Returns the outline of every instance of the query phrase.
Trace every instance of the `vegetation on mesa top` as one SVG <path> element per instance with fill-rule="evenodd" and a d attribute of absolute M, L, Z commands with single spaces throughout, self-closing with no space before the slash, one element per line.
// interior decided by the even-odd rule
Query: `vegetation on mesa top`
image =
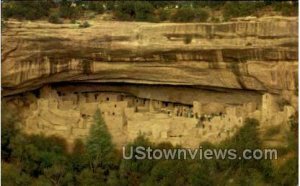
<path fill-rule="evenodd" d="M 94 117 L 94 125 L 91 127 L 90 134 L 85 143 L 79 140 L 75 141 L 72 153 L 66 151 L 66 142 L 61 138 L 52 136 L 48 137 L 40 135 L 27 135 L 17 130 L 18 116 L 14 109 L 3 106 L 2 109 L 1 136 L 2 174 L 1 176 L 3 185 L 85 185 L 111 185 L 109 186 L 125 185 L 227 185 L 297 185 L 297 179 L 297 118 L 291 118 L 291 136 L 289 145 L 284 152 L 286 154 L 279 154 L 279 158 L 289 158 L 277 167 L 269 160 L 242 160 L 218 159 L 202 160 L 198 159 L 192 160 L 170 160 L 164 159 L 156 160 L 152 159 L 146 160 L 139 160 L 135 158 L 127 160 L 121 158 L 120 152 L 115 150 L 112 140 L 105 123 L 98 110 Z M 245 149 L 262 149 L 261 140 L 258 136 L 258 121 L 251 119 L 247 119 L 245 124 L 232 138 L 225 141 L 218 145 L 214 145 L 209 143 L 201 143 L 202 150 L 209 149 L 236 149 L 240 152 Z M 150 147 L 153 149 L 170 149 L 179 148 L 173 146 L 169 143 L 153 144 L 141 136 L 127 146 L 126 150 L 130 150 L 131 146 L 135 147 L 139 146 Z M 294 156 L 284 156 L 292 154 Z"/>
<path fill-rule="evenodd" d="M 82 17 L 92 17 L 96 14 L 111 13 L 116 20 L 125 21 L 141 21 L 158 22 L 162 21 L 181 22 L 204 22 L 208 21 L 215 22 L 227 20 L 231 18 L 236 17 L 255 15 L 259 15 L 268 12 L 276 12 L 279 14 L 286 16 L 298 16 L 298 2 L 278 2 L 269 0 L 253 2 L 209 1 L 204 2 L 198 1 L 113 1 L 94 2 L 82 1 L 71 1 L 63 0 L 60 2 L 52 0 L 48 1 L 7 1 L 2 2 L 2 12 L 3 18 L 12 18 L 34 20 L 44 18 L 48 18 L 50 23 L 62 23 L 62 18 L 73 20 L 73 21 Z"/>

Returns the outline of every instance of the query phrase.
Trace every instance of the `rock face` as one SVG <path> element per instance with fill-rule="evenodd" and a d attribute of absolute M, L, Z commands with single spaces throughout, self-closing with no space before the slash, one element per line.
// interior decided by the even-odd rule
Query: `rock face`
<path fill-rule="evenodd" d="M 195 138 L 200 141 L 227 135 L 219 132 L 228 130 L 224 126 L 240 126 L 240 122 L 250 115 L 266 123 L 274 120 L 272 111 L 278 112 L 276 121 L 285 122 L 297 107 L 296 94 L 298 83 L 298 18 L 267 17 L 256 19 L 238 19 L 232 22 L 220 23 L 141 23 L 119 22 L 91 22 L 91 27 L 83 29 L 74 24 L 56 25 L 44 22 L 25 22 L 9 21 L 2 35 L 2 94 L 7 101 L 24 108 L 32 108 L 22 114 L 27 127 L 38 126 L 34 131 L 50 133 L 48 129 L 55 131 L 53 126 L 59 125 L 60 135 L 74 138 L 85 135 L 89 124 L 95 108 L 107 109 L 105 116 L 109 127 L 117 144 L 122 144 L 133 139 L 138 132 L 144 132 L 153 141 L 169 141 L 187 146 L 195 146 Z M 123 98 L 117 101 L 122 105 L 118 119 L 108 119 L 112 113 L 114 105 L 99 100 L 87 101 L 90 92 L 100 94 L 107 92 L 111 95 L 130 95 L 133 99 L 142 100 L 143 105 L 126 103 Z M 204 115 L 211 120 L 212 116 L 221 117 L 212 121 L 220 124 L 222 117 L 234 117 L 236 121 L 218 126 L 215 133 L 207 131 L 211 136 L 202 137 L 204 132 L 196 132 L 195 128 L 200 127 L 199 118 Z M 50 92 L 57 92 L 52 94 L 36 93 L 41 87 L 51 85 Z M 265 104 L 263 94 L 273 96 L 275 101 Z M 171 110 L 163 112 L 168 106 L 152 106 L 156 103 L 173 105 Z M 283 100 L 294 107 L 285 107 L 280 104 Z M 56 123 L 51 121 L 53 117 L 62 119 Z M 84 135 L 79 135 L 80 128 L 84 128 Z M 52 96 L 58 94 L 70 95 L 65 101 L 64 95 Z M 65 121 L 72 121 L 74 125 L 68 125 Z M 80 99 L 80 94 L 86 94 L 84 99 Z M 91 111 L 84 110 L 85 103 Z M 229 109 L 241 111 L 240 115 Z M 186 109 L 181 116 L 179 110 Z M 27 95 L 33 91 L 32 97 Z"/>

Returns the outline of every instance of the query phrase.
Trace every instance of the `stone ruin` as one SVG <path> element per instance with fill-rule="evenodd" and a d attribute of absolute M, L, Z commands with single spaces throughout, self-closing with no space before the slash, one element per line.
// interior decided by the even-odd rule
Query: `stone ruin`
<path fill-rule="evenodd" d="M 261 105 L 251 102 L 238 105 L 228 105 L 224 106 L 212 103 L 213 107 L 209 107 L 209 105 L 201 103 L 201 100 L 195 100 L 191 105 L 140 98 L 129 94 L 113 92 L 60 92 L 48 86 L 41 89 L 38 97 L 29 92 L 26 96 L 31 97 L 31 101 L 27 109 L 22 109 L 24 113 L 22 115 L 25 121 L 23 127 L 24 131 L 31 134 L 57 135 L 64 137 L 71 144 L 76 138 L 85 139 L 93 122 L 93 116 L 97 109 L 100 109 L 101 113 L 104 118 L 115 143 L 119 147 L 135 139 L 138 135 L 142 134 L 154 142 L 170 142 L 174 145 L 181 145 L 184 147 L 196 148 L 200 142 L 208 141 L 217 143 L 233 135 L 243 124 L 246 117 L 255 118 L 261 122 L 261 126 L 276 125 L 287 123 L 289 119 L 295 112 L 294 107 L 286 105 L 280 109 L 274 96 L 270 94 L 266 94 L 262 95 Z"/>

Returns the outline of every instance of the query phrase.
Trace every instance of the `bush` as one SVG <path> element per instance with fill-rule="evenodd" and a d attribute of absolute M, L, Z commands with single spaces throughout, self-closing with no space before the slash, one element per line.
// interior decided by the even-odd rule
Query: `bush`
<path fill-rule="evenodd" d="M 295 2 L 291 4 L 287 2 L 274 2 L 272 5 L 272 6 L 275 11 L 282 12 L 280 13 L 284 16 L 297 16 L 298 14 L 298 2 Z"/>
<path fill-rule="evenodd" d="M 63 1 L 62 1 L 59 7 L 59 15 L 60 17 L 72 19 L 73 18 L 78 18 L 83 14 L 82 11 L 81 6 L 75 5 L 77 6 L 72 6 L 72 2 L 70 1 L 65 1 L 67 0 Z"/>
<path fill-rule="evenodd" d="M 4 160 L 9 161 L 13 150 L 10 144 L 11 144 L 11 142 L 19 132 L 19 128 L 17 124 L 18 124 L 19 120 L 18 115 L 15 111 L 15 110 L 4 104 L 2 106 L 1 113 L 2 117 L 1 118 L 1 156 L 2 160 Z"/>
<path fill-rule="evenodd" d="M 195 17 L 195 10 L 192 8 L 186 7 L 188 8 L 181 8 L 177 9 L 177 10 L 173 16 L 171 18 L 172 21 L 177 22 L 189 22 L 194 21 Z"/>
<path fill-rule="evenodd" d="M 103 3 L 101 2 L 88 2 L 88 9 L 96 12 L 99 14 L 100 14 L 104 13 L 105 9 L 104 10 Z"/>
<path fill-rule="evenodd" d="M 183 8 L 179 8 L 171 18 L 172 21 L 177 22 L 204 22 L 208 20 L 209 15 L 207 11 L 203 9 L 196 9 L 189 7 L 185 7 Z"/>
<path fill-rule="evenodd" d="M 171 12 L 169 10 L 163 9 L 159 9 L 157 12 L 157 14 L 159 18 L 160 21 L 165 21 L 169 19 L 170 19 Z"/>
<path fill-rule="evenodd" d="M 242 3 L 236 2 L 227 2 L 224 7 L 223 14 L 224 19 L 227 20 L 234 17 L 240 17 L 253 15 L 255 12 L 261 8 L 262 8 L 263 4 L 262 2 L 240 2 Z"/>
<path fill-rule="evenodd" d="M 55 24 L 62 24 L 63 22 L 63 20 L 59 18 L 60 17 L 56 14 L 53 14 L 49 16 L 48 21 L 49 22 Z"/>
<path fill-rule="evenodd" d="M 207 11 L 203 9 L 197 9 L 195 12 L 195 21 L 199 22 L 203 22 L 207 21 L 207 20 L 209 17 L 209 15 Z"/>
<path fill-rule="evenodd" d="M 2 164 L 2 170 L 1 179 L 2 185 L 30 185 L 31 179 L 29 175 L 22 173 L 20 168 L 13 164 L 3 163 Z"/>
<path fill-rule="evenodd" d="M 51 7 L 51 3 L 47 1 L 10 1 L 12 2 L 7 2 L 3 3 L 2 7 L 3 13 L 3 17 L 5 18 L 14 17 L 12 18 L 22 19 L 35 20 L 43 17 L 48 16 L 50 7 Z"/>
<path fill-rule="evenodd" d="M 136 1 L 135 8 L 135 20 L 138 21 L 153 21 L 155 20 L 154 15 L 154 7 L 149 2 L 145 1 L 142 2 L 138 1 L 137 3 Z"/>
<path fill-rule="evenodd" d="M 85 21 L 79 25 L 79 28 L 87 28 L 91 26 L 89 23 L 90 22 Z"/>
<path fill-rule="evenodd" d="M 154 166 L 151 170 L 149 178 L 147 180 L 146 185 L 190 185 L 190 183 L 189 179 L 190 173 L 188 167 L 189 163 L 185 161 L 175 160 L 167 160 L 165 161 L 161 161 Z"/>
<path fill-rule="evenodd" d="M 115 15 L 119 21 L 120 20 L 127 21 L 134 20 L 134 19 L 136 15 L 135 8 L 135 3 L 132 1 L 123 1 L 125 2 L 120 2 L 117 7 L 115 11 Z"/>
<path fill-rule="evenodd" d="M 126 146 L 126 153 L 125 151 L 126 157 L 127 157 L 131 155 L 132 159 L 123 159 L 120 166 L 120 171 L 121 177 L 122 177 L 126 179 L 128 183 L 127 185 L 140 185 L 143 178 L 147 177 L 147 173 L 148 175 L 156 162 L 155 160 L 148 159 L 140 160 L 135 157 L 137 155 L 135 151 L 130 151 L 130 148 L 135 148 L 139 146 L 145 147 L 145 148 L 149 147 L 153 147 L 153 144 L 147 140 L 144 136 L 138 136 L 134 141 Z"/>
<path fill-rule="evenodd" d="M 275 175 L 276 183 L 276 185 L 297 185 L 298 181 L 298 159 L 297 157 L 293 157 L 285 162 L 285 164 L 280 167 L 277 171 Z"/>
<path fill-rule="evenodd" d="M 155 21 L 154 12 L 154 8 L 151 3 L 150 3 L 146 1 L 141 2 L 137 1 L 136 2 L 132 1 L 127 1 L 123 2 L 120 2 L 117 7 L 115 11 L 115 15 L 119 21 L 120 20 L 129 21 L 133 20 L 138 21 Z"/>

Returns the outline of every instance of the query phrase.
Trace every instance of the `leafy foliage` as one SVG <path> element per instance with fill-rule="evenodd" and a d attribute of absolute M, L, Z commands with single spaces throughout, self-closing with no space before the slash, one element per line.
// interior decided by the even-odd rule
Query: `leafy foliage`
<path fill-rule="evenodd" d="M 76 4 L 72 4 L 72 1 L 62 0 L 61 4 L 60 2 L 59 11 L 59 16 L 63 18 L 67 18 L 71 19 L 78 18 L 83 14 L 83 11 L 81 6 L 77 6 Z"/>
<path fill-rule="evenodd" d="M 17 116 L 16 112 L 14 112 L 14 109 L 9 108 L 4 104 L 2 104 L 1 115 L 1 155 L 2 159 L 6 160 L 10 160 L 9 159 L 12 153 L 12 148 L 10 145 L 12 141 L 18 133 L 19 131 L 18 126 L 19 118 L 15 117 Z"/>
<path fill-rule="evenodd" d="M 266 10 L 268 11 L 273 10 L 280 13 L 285 16 L 298 16 L 298 2 L 296 1 L 291 2 L 271 1 L 269 0 L 253 2 L 209 1 L 138 1 L 103 1 L 99 2 L 93 1 L 71 1 L 67 0 L 57 1 L 52 0 L 32 1 L 13 1 L 5 0 L 2 7 L 3 7 L 2 12 L 3 18 L 8 18 L 27 19 L 32 20 L 44 18 L 48 18 L 52 13 L 57 14 L 62 18 L 69 19 L 76 19 L 83 17 L 92 12 L 98 14 L 109 13 L 113 13 L 116 19 L 122 21 L 146 21 L 151 22 L 164 21 L 187 22 L 204 22 L 208 20 L 215 22 L 221 17 L 216 18 L 213 16 L 209 19 L 210 15 L 207 12 L 220 11 L 223 15 L 224 20 L 229 20 L 230 18 L 254 15 L 259 15 L 258 12 Z"/>
<path fill-rule="evenodd" d="M 297 16 L 298 14 L 298 1 L 295 1 L 291 3 L 287 2 L 283 2 L 279 1 L 280 2 L 273 2 L 272 5 L 273 6 L 275 11 L 282 12 L 280 13 L 284 16 Z"/>
<path fill-rule="evenodd" d="M 133 20 L 140 21 L 153 21 L 154 19 L 154 8 L 152 4 L 146 1 L 142 2 L 138 1 L 125 1 L 119 3 L 115 11 L 115 16 L 116 14 L 117 19 L 127 21 Z"/>
<path fill-rule="evenodd" d="M 104 8 L 104 4 L 101 2 L 88 2 L 88 9 L 96 12 L 99 14 L 100 14 L 104 13 L 105 9 Z"/>
<path fill-rule="evenodd" d="M 123 185 L 236 185 L 295 185 L 297 182 L 297 159 L 295 156 L 289 159 L 278 168 L 274 168 L 270 160 L 243 160 L 217 159 L 203 160 L 205 159 L 185 160 L 149 159 L 141 160 L 136 158 L 137 152 L 133 152 L 133 159 L 121 159 L 120 154 L 116 151 L 104 120 L 101 115 L 99 110 L 95 113 L 94 120 L 94 125 L 92 125 L 89 136 L 85 144 L 82 140 L 75 140 L 72 152 L 67 151 L 66 144 L 63 139 L 53 136 L 48 137 L 40 135 L 26 135 L 11 127 L 19 121 L 12 116 L 8 116 L 8 113 L 13 113 L 6 109 L 2 118 L 2 131 L 5 135 L 2 134 L 5 140 L 5 156 L 2 156 L 2 183 L 5 185 L 47 185 L 110 185 L 114 186 Z M 243 149 L 262 149 L 261 140 L 258 137 L 258 124 L 257 120 L 251 119 L 247 119 L 243 127 L 231 138 L 217 145 L 206 142 L 201 144 L 202 150 L 211 149 L 228 149 L 232 148 L 238 150 L 238 157 Z M 135 147 L 142 146 L 146 148 L 150 147 L 153 149 L 174 149 L 179 148 L 167 143 L 161 143 L 156 145 L 148 141 L 142 134 L 131 143 L 126 146 L 126 154 L 130 153 L 130 147 Z M 288 153 L 295 153 L 296 149 L 290 148 Z"/>
<path fill-rule="evenodd" d="M 182 7 L 184 8 L 179 8 L 171 18 L 172 21 L 177 22 L 203 22 L 207 21 L 207 20 L 209 16 L 208 12 L 206 10 L 198 8 L 198 9 L 193 8 L 189 7 Z"/>
<path fill-rule="evenodd" d="M 227 2 L 224 7 L 223 14 L 224 19 L 226 20 L 233 17 L 239 17 L 248 16 L 252 15 L 257 11 L 263 6 L 263 3 L 261 2 Z"/>
<path fill-rule="evenodd" d="M 94 122 L 96 122 L 92 126 L 90 130 L 90 134 L 87 140 L 87 153 L 89 154 L 90 158 L 94 162 L 91 162 L 97 166 L 100 164 L 103 164 L 107 158 L 108 158 L 110 153 L 112 152 L 114 148 L 111 137 L 105 124 L 104 120 L 101 115 L 99 108 L 95 113 L 94 118 Z"/>
<path fill-rule="evenodd" d="M 25 19 L 32 20 L 41 19 L 39 18 L 45 17 L 49 15 L 49 9 L 51 8 L 52 4 L 48 1 L 43 0 L 41 1 L 12 1 L 4 2 L 3 7 L 3 17 L 6 18 L 11 17 L 19 19 Z"/>
<path fill-rule="evenodd" d="M 297 180 L 298 172 L 298 161 L 297 157 L 295 157 L 288 160 L 276 171 L 275 175 L 276 181 L 276 185 L 297 185 L 298 183 L 298 178 Z"/>

